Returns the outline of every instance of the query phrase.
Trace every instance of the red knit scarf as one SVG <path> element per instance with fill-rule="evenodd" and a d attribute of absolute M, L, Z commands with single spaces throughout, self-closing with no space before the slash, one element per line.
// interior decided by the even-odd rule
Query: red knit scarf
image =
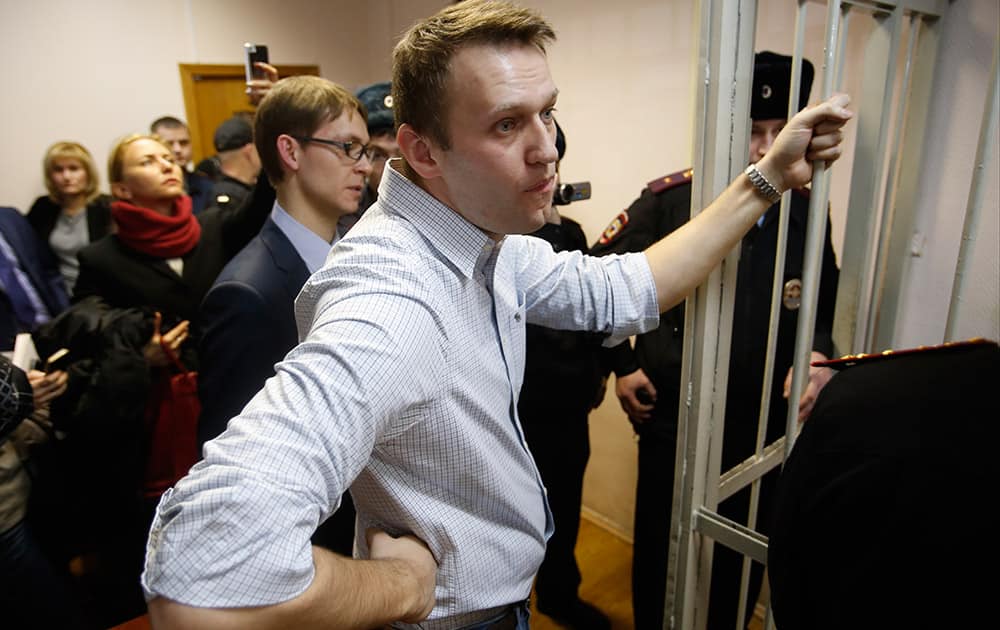
<path fill-rule="evenodd" d="M 175 200 L 172 216 L 165 216 L 155 211 L 123 201 L 114 201 L 111 205 L 112 214 L 117 226 L 117 237 L 129 248 L 148 255 L 163 258 L 172 258 L 181 257 L 193 249 L 200 239 L 201 227 L 192 212 L 192 202 L 190 196 L 184 195 Z"/>

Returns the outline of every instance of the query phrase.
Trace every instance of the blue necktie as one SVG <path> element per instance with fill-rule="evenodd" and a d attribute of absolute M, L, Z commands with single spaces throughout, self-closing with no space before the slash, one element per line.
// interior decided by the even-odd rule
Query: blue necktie
<path fill-rule="evenodd" d="M 23 330 L 34 330 L 37 313 L 18 275 L 15 271 L 14 264 L 4 252 L 0 251 L 0 282 L 10 301 L 16 318 Z"/>

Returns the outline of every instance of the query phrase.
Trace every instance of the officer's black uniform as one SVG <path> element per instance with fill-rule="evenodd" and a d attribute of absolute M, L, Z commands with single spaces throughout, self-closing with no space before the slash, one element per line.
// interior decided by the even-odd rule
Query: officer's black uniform
<path fill-rule="evenodd" d="M 637 629 L 661 628 L 671 512 L 670 490 L 673 486 L 684 318 L 684 304 L 661 315 L 660 328 L 637 337 L 634 351 L 625 343 L 612 350 L 615 375 L 624 376 L 641 367 L 656 387 L 657 399 L 651 420 L 635 428 L 639 436 L 639 465 L 634 532 L 633 601 Z M 731 467 L 753 453 L 764 368 L 778 222 L 778 207 L 776 203 L 742 241 L 735 305 L 722 469 Z M 651 182 L 636 201 L 611 224 L 590 252 L 595 255 L 641 251 L 686 222 L 691 209 L 690 169 Z M 782 394 L 785 375 L 793 360 L 798 303 L 791 295 L 781 309 L 768 432 L 769 441 L 783 434 L 787 407 Z M 828 356 L 832 350 L 831 336 L 838 272 L 827 226 L 814 348 Z M 808 206 L 807 194 L 797 191 L 792 196 L 784 277 L 789 294 L 800 288 Z M 741 556 L 716 544 L 715 557 L 720 559 L 713 570 L 713 593 L 720 592 L 714 585 L 726 583 L 727 570 L 734 566 L 738 576 Z M 744 491 L 722 504 L 722 513 L 746 523 L 749 494 Z M 711 610 L 729 620 L 724 625 L 731 628 L 735 619 L 736 596 L 726 593 L 715 596 Z"/>
<path fill-rule="evenodd" d="M 636 428 L 640 440 L 633 555 L 633 606 L 636 630 L 662 628 L 676 447 L 684 310 L 683 304 L 661 315 L 660 328 L 637 337 L 634 352 L 627 342 L 610 351 L 615 374 L 622 377 L 641 367 L 658 391 L 651 419 Z M 754 454 L 767 342 L 778 222 L 778 204 L 773 205 L 743 239 L 738 272 L 722 456 L 723 471 Z M 686 170 L 652 181 L 637 200 L 611 223 L 590 253 L 597 255 L 642 251 L 687 221 L 690 214 L 692 170 Z M 783 434 L 787 407 L 782 395 L 785 375 L 793 360 L 808 210 L 807 191 L 792 193 L 782 301 L 768 424 L 768 442 Z M 755 56 L 751 117 L 755 120 L 783 119 L 787 116 L 792 58 L 765 51 Z M 722 545 L 715 545 L 708 628 L 730 630 L 736 622 L 742 556 Z M 838 275 L 828 224 L 823 255 L 814 348 L 828 356 L 832 350 L 831 334 Z M 720 512 L 731 519 L 747 523 L 749 488 L 720 504 Z M 807 102 L 813 76 L 812 64 L 803 59 L 800 110 Z M 750 613 L 762 578 L 761 567 L 755 565 L 750 584 Z M 765 514 L 773 474 L 761 482 L 760 514 Z"/>
<path fill-rule="evenodd" d="M 234 209 L 240 207 L 253 190 L 254 187 L 223 173 L 219 177 L 214 184 L 210 197 L 209 207 L 229 208 Z"/>
<path fill-rule="evenodd" d="M 994 341 L 975 344 L 955 345 L 862 358 L 836 375 L 822 391 L 782 470 L 775 494 L 775 517 L 769 541 L 768 566 L 773 615 L 780 630 L 820 630 L 908 628 L 985 628 L 995 623 L 995 553 L 990 553 L 998 519 L 988 516 L 1000 414 L 1000 400 L 994 391 L 1000 380 L 1000 350 Z"/>

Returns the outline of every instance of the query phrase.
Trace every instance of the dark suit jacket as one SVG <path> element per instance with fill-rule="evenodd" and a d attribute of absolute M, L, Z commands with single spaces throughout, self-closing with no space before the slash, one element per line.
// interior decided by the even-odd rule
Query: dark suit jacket
<path fill-rule="evenodd" d="M 267 217 L 274 200 L 274 191 L 262 177 L 261 184 L 238 210 L 210 210 L 195 216 L 203 229 L 198 244 L 184 256 L 182 275 L 178 276 L 162 258 L 150 256 L 128 248 L 113 233 L 79 251 L 80 273 L 72 298 L 76 303 L 89 295 L 98 295 L 113 308 L 146 307 L 160 311 L 163 317 L 162 331 L 166 331 L 181 320 L 191 320 L 191 340 L 196 341 L 198 337 L 196 318 L 201 301 L 224 266 L 256 234 Z M 192 353 L 185 353 L 185 361 L 190 369 L 195 369 L 196 361 Z"/>
<path fill-rule="evenodd" d="M 258 235 L 224 268 L 202 303 L 199 315 L 201 329 L 199 391 L 202 403 L 202 414 L 199 427 L 199 441 L 203 443 L 221 433 L 229 420 L 240 412 L 243 407 L 274 373 L 274 366 L 299 342 L 294 315 L 294 300 L 309 276 L 307 267 L 289 240 L 273 221 L 268 219 Z"/>
<path fill-rule="evenodd" d="M 40 298 L 54 317 L 68 306 L 65 283 L 49 250 L 42 244 L 26 219 L 18 210 L 8 207 L 0 207 L 0 231 L 17 256 L 21 267 L 29 277 Z M 0 290 L 0 349 L 7 350 L 13 348 L 13 341 L 18 332 L 27 332 L 20 330 L 9 299 L 5 291 Z"/>

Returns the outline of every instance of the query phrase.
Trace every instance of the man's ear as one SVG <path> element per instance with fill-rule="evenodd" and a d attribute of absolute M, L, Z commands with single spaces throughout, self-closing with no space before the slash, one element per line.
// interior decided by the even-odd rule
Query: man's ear
<path fill-rule="evenodd" d="M 279 158 L 284 169 L 293 172 L 297 172 L 300 167 L 300 153 L 301 147 L 292 137 L 286 134 L 280 134 L 276 140 L 276 146 Z"/>
<path fill-rule="evenodd" d="M 110 187 L 113 197 L 123 200 L 130 200 L 132 196 L 131 192 L 127 185 L 121 182 L 113 182 Z"/>
<path fill-rule="evenodd" d="M 441 177 L 440 167 L 433 154 L 438 148 L 432 142 L 416 132 L 408 123 L 403 123 L 397 133 L 397 140 L 402 154 L 410 168 L 421 178 L 425 180 Z"/>

